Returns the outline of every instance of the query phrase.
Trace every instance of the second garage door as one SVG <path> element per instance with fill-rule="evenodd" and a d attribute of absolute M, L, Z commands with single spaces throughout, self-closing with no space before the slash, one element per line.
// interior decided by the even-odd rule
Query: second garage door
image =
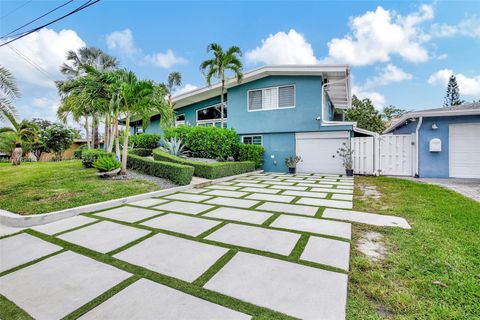
<path fill-rule="evenodd" d="M 480 123 L 472 123 L 468 124 L 453 124 L 449 126 L 449 173 L 450 177 L 469 178 L 480 178 Z"/>
<path fill-rule="evenodd" d="M 297 166 L 297 172 L 315 173 L 345 174 L 345 170 L 342 165 L 342 161 L 338 156 L 336 152 L 340 147 L 341 149 L 343 143 L 349 143 L 349 139 L 350 133 L 346 131 L 340 131 L 338 132 L 320 132 L 298 133 L 296 135 L 296 154 L 302 158 L 302 160 Z"/>

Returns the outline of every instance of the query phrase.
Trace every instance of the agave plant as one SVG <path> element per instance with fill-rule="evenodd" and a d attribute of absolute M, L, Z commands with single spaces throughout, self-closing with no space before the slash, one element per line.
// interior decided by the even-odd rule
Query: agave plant
<path fill-rule="evenodd" d="M 167 140 L 163 139 L 162 141 L 162 145 L 160 148 L 164 151 L 172 155 L 178 156 L 182 156 L 186 154 L 186 151 L 184 150 L 185 146 L 183 144 L 182 139 L 178 139 L 175 137 L 173 137 Z"/>
<path fill-rule="evenodd" d="M 97 168 L 100 172 L 109 172 L 114 170 L 120 168 L 121 164 L 121 163 L 116 160 L 113 156 L 107 155 L 102 155 L 98 157 L 98 159 L 93 163 L 93 167 Z"/>

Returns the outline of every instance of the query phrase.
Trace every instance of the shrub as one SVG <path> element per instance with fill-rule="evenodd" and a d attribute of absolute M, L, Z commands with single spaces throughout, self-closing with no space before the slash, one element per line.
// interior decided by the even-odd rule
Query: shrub
<path fill-rule="evenodd" d="M 188 150 L 190 150 L 193 157 L 199 157 L 213 159 L 226 159 L 229 157 L 234 156 L 236 148 L 238 144 L 238 137 L 234 129 L 221 128 L 210 126 L 194 126 L 190 127 L 186 126 L 180 126 L 175 128 L 171 128 L 164 130 L 164 138 L 167 139 L 174 137 L 182 140 Z"/>
<path fill-rule="evenodd" d="M 132 154 L 144 157 L 151 156 L 152 154 L 152 149 L 139 148 L 135 148 L 130 150 L 129 149 L 129 154 Z"/>
<path fill-rule="evenodd" d="M 99 156 L 104 155 L 112 155 L 113 157 L 113 153 L 106 153 L 105 151 L 98 149 L 89 149 L 87 150 L 83 150 L 81 154 L 82 163 L 84 167 L 89 168 L 93 167 L 93 163 L 96 161 Z"/>
<path fill-rule="evenodd" d="M 93 167 L 97 168 L 100 172 L 109 172 L 119 168 L 122 164 L 116 160 L 115 159 L 113 155 L 100 155 L 97 159 L 93 164 Z"/>
<path fill-rule="evenodd" d="M 145 134 L 134 135 L 129 137 L 129 145 L 130 145 L 134 148 L 138 148 L 153 149 L 157 148 L 159 145 L 160 139 L 160 135 L 156 134 L 151 134 L 143 133 Z"/>
<path fill-rule="evenodd" d="M 146 158 L 130 153 L 127 158 L 127 167 L 131 169 L 139 171 L 149 175 L 155 176 L 167 179 L 178 185 L 187 185 L 191 182 L 194 171 L 194 167 L 171 162 L 157 161 Z"/>
<path fill-rule="evenodd" d="M 200 177 L 210 179 L 214 179 L 253 171 L 255 170 L 255 164 L 253 161 L 231 162 L 221 162 L 209 163 L 180 158 L 169 154 L 159 149 L 153 149 L 153 156 L 155 160 L 173 162 L 194 167 L 194 175 Z"/>
<path fill-rule="evenodd" d="M 255 167 L 258 168 L 262 165 L 263 161 L 263 157 L 265 150 L 264 146 L 249 144 L 240 144 L 238 147 L 238 160 L 241 161 L 251 161 L 255 162 Z"/>
<path fill-rule="evenodd" d="M 74 151 L 74 159 L 81 159 L 82 152 L 85 150 L 87 150 L 87 145 L 83 145 L 79 147 L 79 148 Z"/>

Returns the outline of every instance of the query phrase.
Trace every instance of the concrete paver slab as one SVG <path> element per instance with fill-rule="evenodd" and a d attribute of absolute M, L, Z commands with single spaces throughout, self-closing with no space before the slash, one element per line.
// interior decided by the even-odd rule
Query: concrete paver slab
<path fill-rule="evenodd" d="M 333 194 L 331 198 L 332 199 L 336 200 L 340 200 L 353 201 L 353 195 L 347 194 Z"/>
<path fill-rule="evenodd" d="M 298 191 L 288 190 L 281 193 L 284 195 L 289 195 L 305 197 L 320 198 L 326 198 L 327 194 L 327 193 L 318 192 L 302 191 Z"/>
<path fill-rule="evenodd" d="M 261 224 L 273 215 L 271 213 L 241 209 L 238 209 L 222 207 L 211 211 L 205 214 L 204 216 L 214 218 L 237 221 L 245 222 L 255 224 Z"/>
<path fill-rule="evenodd" d="M 0 294 L 4 295 L 36 319 L 58 319 L 62 318 L 130 276 L 131 274 L 73 252 L 64 252 L 20 270 L 7 275 L 1 278 Z"/>
<path fill-rule="evenodd" d="M 248 187 L 244 187 L 246 188 L 242 188 L 241 191 L 250 192 L 255 192 L 271 194 L 276 194 L 280 192 L 280 190 L 274 189 L 260 188 Z"/>
<path fill-rule="evenodd" d="M 120 207 L 96 213 L 94 215 L 98 216 L 126 222 L 134 222 L 142 220 L 163 213 L 155 210 L 146 209 L 129 206 Z"/>
<path fill-rule="evenodd" d="M 333 200 L 327 199 L 302 198 L 301 198 L 296 202 L 299 204 L 303 204 L 321 206 L 339 208 L 351 209 L 353 207 L 352 202 L 348 201 Z"/>
<path fill-rule="evenodd" d="M 0 240 L 0 272 L 2 272 L 53 253 L 62 250 L 62 247 L 50 243 L 25 233 L 22 233 L 17 235 L 8 237 Z"/>
<path fill-rule="evenodd" d="M 237 191 L 219 190 L 212 190 L 205 193 L 207 195 L 218 196 L 225 197 L 229 197 L 238 198 L 243 196 L 247 194 L 246 192 Z"/>
<path fill-rule="evenodd" d="M 347 189 L 328 188 L 318 187 L 320 188 L 313 188 L 309 191 L 314 192 L 319 192 L 334 193 L 349 194 L 353 194 L 353 190 Z"/>
<path fill-rule="evenodd" d="M 203 204 L 193 203 L 177 201 L 174 201 L 169 203 L 163 204 L 159 206 L 153 207 L 156 209 L 167 211 L 177 212 L 189 214 L 197 214 L 205 211 L 212 208 L 214 206 Z"/>
<path fill-rule="evenodd" d="M 79 319 L 114 319 L 119 320 L 142 319 L 203 319 L 207 320 L 212 319 L 250 319 L 250 316 L 224 307 L 190 295 L 163 285 L 144 279 L 140 279 L 94 309 L 87 313 Z"/>
<path fill-rule="evenodd" d="M 304 191 L 307 190 L 307 187 L 303 186 L 284 186 L 274 185 L 270 187 L 273 189 L 290 190 L 300 191 Z"/>
<path fill-rule="evenodd" d="M 193 281 L 201 275 L 222 256 L 229 250 L 224 248 L 163 234 L 156 234 L 156 235 L 137 244 L 115 255 L 114 257 L 127 262 L 144 267 L 153 271 L 184 280 L 189 282 Z"/>
<path fill-rule="evenodd" d="M 256 208 L 262 210 L 294 214 L 314 216 L 318 210 L 318 207 L 300 205 L 268 202 L 266 202 L 263 204 Z"/>
<path fill-rule="evenodd" d="M 272 309 L 303 319 L 344 319 L 347 293 L 347 275 L 292 263 L 271 258 L 244 253 L 239 253 L 203 287 L 252 303 Z"/>
<path fill-rule="evenodd" d="M 380 226 L 384 226 L 399 227 L 407 229 L 411 228 L 407 221 L 403 218 L 394 216 L 375 214 L 364 212 L 326 208 L 323 213 L 323 217 L 362 223 Z"/>
<path fill-rule="evenodd" d="M 245 208 L 249 208 L 259 203 L 259 201 L 251 200 L 228 198 L 217 197 L 217 198 L 212 199 L 205 202 L 207 203 L 215 205 L 219 205 L 236 207 Z"/>
<path fill-rule="evenodd" d="M 186 216 L 177 214 L 168 214 L 143 222 L 142 225 L 148 226 L 154 228 L 172 231 L 193 236 L 197 236 L 221 223 L 220 221 L 209 220 L 190 216 Z"/>
<path fill-rule="evenodd" d="M 283 231 L 274 230 L 236 224 L 228 224 L 206 237 L 206 239 L 259 250 L 266 251 L 283 255 L 289 255 L 295 246 L 301 235 L 299 234 Z"/>
<path fill-rule="evenodd" d="M 352 186 L 342 185 L 337 185 L 337 189 L 353 190 L 354 188 L 352 184 Z"/>
<path fill-rule="evenodd" d="M 302 217 L 297 216 L 281 215 L 270 224 L 271 227 L 295 230 L 300 231 L 318 234 L 340 237 L 340 238 L 351 239 L 351 224 L 343 222 L 314 218 Z"/>
<path fill-rule="evenodd" d="M 254 184 L 259 183 L 261 182 L 254 179 L 249 178 L 245 178 L 243 179 L 238 179 L 234 180 L 234 182 L 239 183 L 249 183 Z"/>
<path fill-rule="evenodd" d="M 185 190 L 181 191 L 184 193 L 197 194 L 199 194 L 203 193 L 209 190 L 205 188 L 192 188 L 190 189 Z"/>
<path fill-rule="evenodd" d="M 74 217 L 69 218 L 42 225 L 37 226 L 30 228 L 35 230 L 46 234 L 51 235 L 81 226 L 99 220 L 79 215 Z"/>
<path fill-rule="evenodd" d="M 314 262 L 339 268 L 348 271 L 349 269 L 350 245 L 348 242 L 318 237 L 310 237 L 306 246 L 300 258 L 300 259 Z"/>
<path fill-rule="evenodd" d="M 333 187 L 333 185 L 329 185 L 319 184 L 310 182 L 308 183 L 298 183 L 297 186 L 312 187 L 320 187 L 329 188 Z"/>
<path fill-rule="evenodd" d="M 276 195 L 257 193 L 255 193 L 245 197 L 249 199 L 271 201 L 288 203 L 292 201 L 295 197 L 294 196 L 282 195 Z"/>
<path fill-rule="evenodd" d="M 167 202 L 169 200 L 153 198 L 148 198 L 150 199 L 146 199 L 128 203 L 130 205 L 134 205 L 144 207 L 149 207 L 163 203 Z"/>
<path fill-rule="evenodd" d="M 258 184 L 253 183 L 249 183 L 241 182 L 243 183 L 239 183 L 235 184 L 235 186 L 244 187 L 262 188 L 267 188 L 270 186 L 266 184 L 256 183 Z"/>
<path fill-rule="evenodd" d="M 226 185 L 213 185 L 205 187 L 209 189 L 224 190 L 228 190 L 232 191 L 237 190 L 241 187 L 230 186 Z"/>
<path fill-rule="evenodd" d="M 180 200 L 185 201 L 198 202 L 206 200 L 211 198 L 211 196 L 208 196 L 196 194 L 178 193 L 170 195 L 164 197 L 167 199 Z"/>
<path fill-rule="evenodd" d="M 264 181 L 266 184 L 275 185 L 291 186 L 295 184 L 294 183 L 288 182 L 279 181 L 275 180 L 271 180 L 267 181 Z"/>
<path fill-rule="evenodd" d="M 66 241 L 94 250 L 102 253 L 106 253 L 144 236 L 151 232 L 149 231 L 120 224 L 107 221 L 103 221 L 98 223 L 60 235 L 59 238 Z"/>

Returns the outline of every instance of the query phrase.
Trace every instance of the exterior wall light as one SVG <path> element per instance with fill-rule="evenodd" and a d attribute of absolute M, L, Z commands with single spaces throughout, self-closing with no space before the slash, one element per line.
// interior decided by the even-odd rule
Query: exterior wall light
<path fill-rule="evenodd" d="M 431 128 L 433 129 L 431 130 L 437 130 L 438 128 L 437 124 L 435 123 L 433 123 Z"/>

